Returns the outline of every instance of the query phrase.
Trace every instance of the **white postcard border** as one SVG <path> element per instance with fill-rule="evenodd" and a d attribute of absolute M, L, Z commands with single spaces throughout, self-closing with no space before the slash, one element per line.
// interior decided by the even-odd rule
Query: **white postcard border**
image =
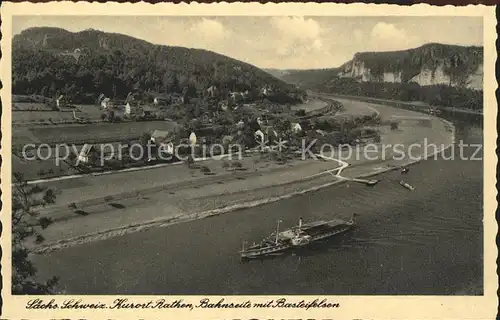
<path fill-rule="evenodd" d="M 188 319 L 369 319 L 490 319 L 496 317 L 498 279 L 496 269 L 497 248 L 495 242 L 498 227 L 494 216 L 497 208 L 496 194 L 496 124 L 497 112 L 495 68 L 496 54 L 495 7 L 471 6 L 460 7 L 448 6 L 439 7 L 421 4 L 410 6 L 364 4 L 313 4 L 295 3 L 269 4 L 248 3 L 190 4 L 104 3 L 67 2 L 31 4 L 26 2 L 14 4 L 4 2 L 1 9 L 2 17 L 2 38 L 1 42 L 2 56 L 0 68 L 2 84 L 1 96 L 3 108 L 2 117 L 2 165 L 1 169 L 2 205 L 1 217 L 3 232 L 1 240 L 2 248 L 2 319 L 90 318 L 95 319 L 154 319 L 159 318 Z M 27 310 L 24 305 L 35 296 L 14 296 L 10 295 L 11 281 L 10 243 L 11 169 L 10 157 L 11 133 L 11 32 L 13 15 L 108 15 L 191 15 L 214 16 L 218 15 L 265 16 L 323 16 L 327 15 L 344 16 L 483 16 L 484 26 L 484 213 L 484 296 L 283 296 L 298 301 L 302 299 L 311 300 L 318 298 L 340 303 L 340 308 L 332 309 L 232 309 L 196 309 L 192 311 L 175 309 L 109 310 Z M 119 296 L 65 296 L 55 296 L 55 299 L 81 298 L 86 302 L 111 302 Z M 276 297 L 266 296 L 225 296 L 229 301 L 242 302 L 249 299 L 253 302 L 262 302 Z M 196 304 L 203 296 L 164 296 L 170 300 L 182 299 Z M 138 302 L 150 300 L 153 296 L 123 296 Z"/>

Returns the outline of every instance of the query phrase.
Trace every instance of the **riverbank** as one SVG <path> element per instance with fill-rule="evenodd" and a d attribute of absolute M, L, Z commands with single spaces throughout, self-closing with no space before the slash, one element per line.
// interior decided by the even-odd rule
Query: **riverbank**
<path fill-rule="evenodd" d="M 311 92 L 313 96 L 319 95 L 321 96 L 325 96 L 336 99 L 338 98 L 345 99 L 361 101 L 369 103 L 375 103 L 384 104 L 389 106 L 402 107 L 412 110 L 420 110 L 425 112 L 431 107 L 435 108 L 437 106 L 432 106 L 424 102 L 416 101 L 412 101 L 390 100 L 378 98 L 362 96 L 355 96 L 332 93 L 327 94 L 323 93 L 319 93 Z M 483 116 L 483 110 L 477 110 L 457 108 L 445 107 L 439 107 L 438 105 L 438 109 L 446 112 L 477 116 Z"/>
<path fill-rule="evenodd" d="M 46 208 L 42 213 L 59 215 L 58 221 L 42 231 L 45 241 L 43 245 L 29 244 L 33 252 L 44 253 L 87 242 L 100 240 L 129 233 L 229 212 L 241 208 L 251 207 L 284 199 L 313 191 L 353 178 L 377 174 L 419 161 L 425 154 L 394 160 L 395 153 L 390 151 L 374 160 L 363 158 L 349 158 L 341 153 L 333 154 L 333 158 L 342 156 L 350 165 L 342 171 L 342 177 L 336 176 L 335 169 L 339 168 L 339 161 L 317 161 L 256 173 L 249 172 L 244 176 L 221 180 L 211 177 L 211 183 L 201 184 L 195 180 L 186 180 L 184 186 L 166 183 L 167 179 L 178 180 L 165 168 L 117 174 L 74 180 L 70 183 L 61 181 L 59 186 L 66 186 L 56 206 Z M 385 128 L 382 133 L 382 144 L 387 145 L 403 144 L 407 146 L 427 140 L 444 148 L 453 143 L 453 125 L 437 118 L 431 118 L 432 127 L 419 125 L 412 122 L 402 123 L 399 129 L 395 131 Z M 379 111 L 382 118 L 388 118 L 395 115 L 416 116 L 421 114 L 411 114 L 407 111 L 379 105 L 368 104 L 364 106 Z M 91 201 L 77 206 L 85 213 L 80 215 L 74 214 L 66 205 L 75 201 Z M 109 188 L 125 196 L 119 198 L 114 195 L 110 201 L 101 200 L 96 202 L 96 198 L 111 194 Z M 357 110 L 362 107 L 358 102 L 342 101 L 346 110 Z M 428 156 L 440 150 L 431 150 Z"/>

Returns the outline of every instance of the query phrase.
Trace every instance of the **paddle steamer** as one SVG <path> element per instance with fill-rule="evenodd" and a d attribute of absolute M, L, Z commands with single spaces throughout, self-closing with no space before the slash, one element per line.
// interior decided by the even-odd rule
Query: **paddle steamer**
<path fill-rule="evenodd" d="M 244 244 L 240 254 L 242 259 L 249 259 L 281 252 L 291 248 L 307 246 L 312 243 L 347 231 L 353 227 L 355 214 L 353 214 L 352 218 L 348 221 L 340 219 L 335 219 L 328 221 L 318 221 L 310 223 L 303 223 L 300 217 L 298 225 L 290 229 L 280 232 L 279 227 L 282 220 L 278 221 L 276 232 L 264 239 L 258 244 L 254 244 L 246 249 Z"/>

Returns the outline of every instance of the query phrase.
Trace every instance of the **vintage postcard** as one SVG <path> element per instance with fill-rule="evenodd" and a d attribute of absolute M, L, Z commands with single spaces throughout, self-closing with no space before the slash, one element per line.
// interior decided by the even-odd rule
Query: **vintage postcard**
<path fill-rule="evenodd" d="M 496 148 L 495 9 L 487 6 L 447 7 L 352 4 L 135 4 L 64 3 L 4 3 L 1 8 L 2 190 L 2 319 L 493 319 L 497 309 L 496 240 Z"/>

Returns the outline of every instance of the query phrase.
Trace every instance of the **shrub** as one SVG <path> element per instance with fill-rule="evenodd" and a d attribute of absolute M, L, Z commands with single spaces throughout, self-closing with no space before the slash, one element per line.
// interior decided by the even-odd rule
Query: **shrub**
<path fill-rule="evenodd" d="M 42 243 L 45 239 L 42 235 L 39 234 L 37 235 L 36 236 L 35 242 L 38 244 Z"/>
<path fill-rule="evenodd" d="M 236 168 L 240 168 L 243 167 L 242 163 L 238 161 L 234 161 L 232 164 L 232 166 Z"/>
<path fill-rule="evenodd" d="M 296 111 L 295 114 L 296 116 L 301 117 L 306 116 L 306 113 L 304 109 L 300 109 Z"/>
<path fill-rule="evenodd" d="M 390 125 L 391 130 L 397 130 L 399 126 L 400 125 L 396 122 L 391 122 Z"/>
<path fill-rule="evenodd" d="M 194 166 L 195 162 L 192 156 L 190 155 L 189 155 L 186 162 L 187 162 L 188 168 L 192 168 Z"/>
<path fill-rule="evenodd" d="M 30 193 L 39 193 L 43 191 L 45 189 L 39 186 L 40 185 L 36 185 L 31 188 Z"/>
<path fill-rule="evenodd" d="M 44 229 L 48 227 L 49 225 L 53 223 L 53 220 L 51 218 L 43 217 L 39 219 L 39 223 L 42 229 Z"/>

